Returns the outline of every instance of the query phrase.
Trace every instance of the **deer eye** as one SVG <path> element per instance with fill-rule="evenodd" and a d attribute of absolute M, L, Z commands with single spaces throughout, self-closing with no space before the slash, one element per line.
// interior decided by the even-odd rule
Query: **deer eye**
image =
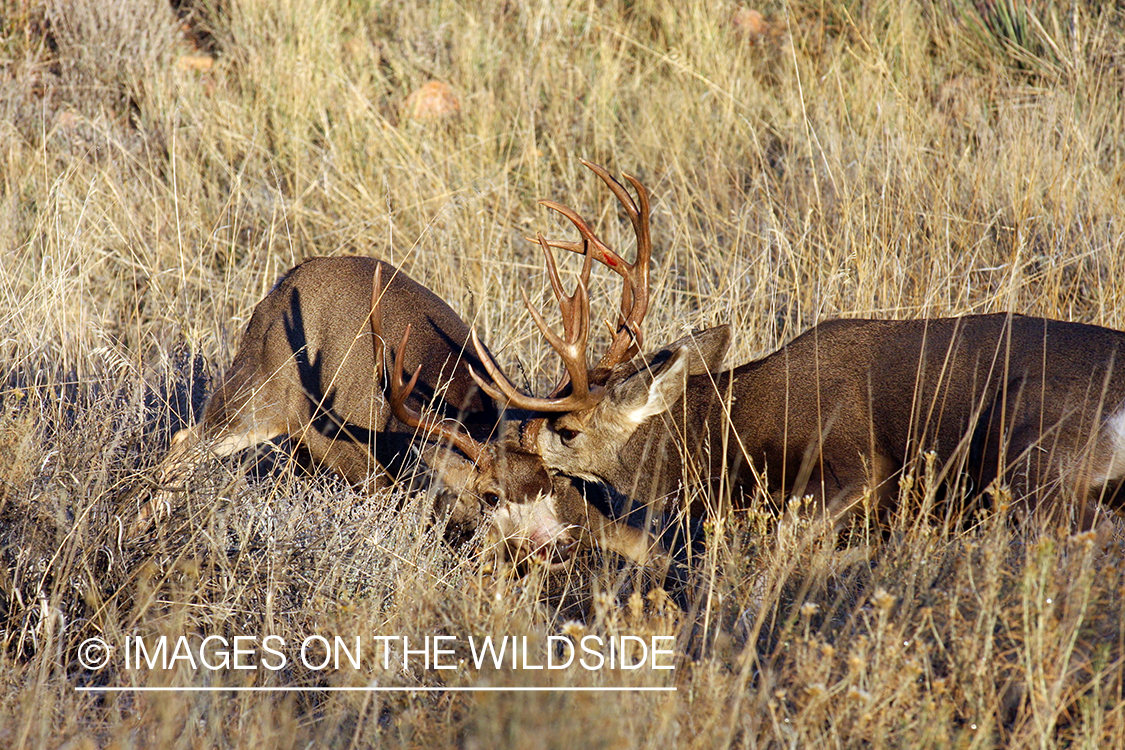
<path fill-rule="evenodd" d="M 568 443 L 576 438 L 580 434 L 578 431 L 568 428 L 560 428 L 556 430 L 557 433 L 563 441 Z"/>

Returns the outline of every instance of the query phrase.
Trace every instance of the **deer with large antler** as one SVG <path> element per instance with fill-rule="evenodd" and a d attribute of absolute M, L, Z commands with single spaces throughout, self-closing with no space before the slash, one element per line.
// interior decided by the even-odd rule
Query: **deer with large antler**
<path fill-rule="evenodd" d="M 1037 509 L 1083 527 L 1093 524 L 1096 500 L 1117 504 L 1125 470 L 1125 333 L 1097 326 L 1005 314 L 914 320 L 834 320 L 817 325 L 771 355 L 728 370 L 719 370 L 731 337 L 727 325 L 705 330 L 630 361 L 640 348 L 640 322 L 648 305 L 647 266 L 651 252 L 647 195 L 637 180 L 627 177 L 639 193 L 639 207 L 605 171 L 588 164 L 613 191 L 628 213 L 637 237 L 637 260 L 629 265 L 594 234 L 588 223 L 570 208 L 546 202 L 578 228 L 581 241 L 538 240 L 549 257 L 551 247 L 586 253 L 624 276 L 626 286 L 617 333 L 605 356 L 592 368 L 587 367 L 588 297 L 580 288 L 564 312 L 564 337 L 554 335 L 534 310 L 535 321 L 564 361 L 570 384 L 541 399 L 523 394 L 507 379 L 476 340 L 477 351 L 492 381 L 477 380 L 496 401 L 547 416 L 534 416 L 521 428 L 521 446 L 554 471 L 606 484 L 640 502 L 652 504 L 696 498 L 689 510 L 699 516 L 712 507 L 743 506 L 763 486 L 781 509 L 789 498 L 811 496 L 830 519 L 840 519 L 868 496 L 885 505 L 896 496 L 898 479 L 917 457 L 930 450 L 938 457 L 939 479 L 978 495 L 1005 483 L 1025 510 Z"/>
<path fill-rule="evenodd" d="M 507 407 L 529 412 L 518 432 L 504 440 L 504 452 L 531 455 L 554 470 L 554 492 L 537 498 L 526 492 L 513 494 L 519 501 L 500 504 L 492 516 L 490 538 L 502 540 L 513 557 L 525 557 L 538 546 L 534 540 L 549 536 L 549 529 L 566 528 L 573 542 L 595 543 L 641 563 L 667 561 L 663 548 L 643 529 L 617 517 L 621 510 L 605 499 L 621 487 L 571 464 L 552 467 L 542 454 L 537 435 L 548 421 L 542 414 L 578 413 L 605 396 L 606 383 L 618 365 L 639 353 L 643 340 L 642 323 L 648 309 L 651 248 L 648 193 L 633 176 L 624 176 L 637 192 L 637 200 L 603 168 L 582 159 L 584 165 L 595 172 L 617 198 L 632 223 L 637 243 L 636 259 L 630 264 L 596 236 L 585 220 L 570 208 L 548 199 L 539 203 L 565 216 L 577 226 L 584 237 L 580 242 L 548 241 L 540 235 L 535 239 L 543 251 L 549 282 L 562 315 L 563 335 L 555 334 L 524 293 L 524 303 L 538 328 L 561 356 L 566 373 L 546 398 L 530 397 L 520 392 L 507 378 L 473 332 L 473 344 L 489 379 L 472 369 L 471 374 L 481 388 Z M 590 307 L 588 291 L 592 261 L 596 259 L 620 275 L 623 282 L 617 326 L 609 325 L 613 339 L 594 368 L 587 367 L 586 352 L 590 329 Z M 552 246 L 585 256 L 573 294 L 566 295 L 552 251 Z M 567 477 L 593 481 L 593 493 L 602 500 L 593 502 L 573 488 L 578 484 Z M 607 451 L 615 447 L 611 436 L 607 435 Z M 706 362 L 700 368 L 717 367 L 718 362 Z"/>

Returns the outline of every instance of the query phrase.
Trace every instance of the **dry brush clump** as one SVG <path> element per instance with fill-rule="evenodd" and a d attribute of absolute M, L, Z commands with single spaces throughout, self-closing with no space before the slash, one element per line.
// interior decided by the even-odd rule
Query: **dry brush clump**
<path fill-rule="evenodd" d="M 215 1 L 14 2 L 0 8 L 0 653 L 0 745 L 16 747 L 495 746 L 1111 747 L 1124 742 L 1121 541 L 1025 527 L 1011 521 L 1002 488 L 974 503 L 926 477 L 926 457 L 890 512 L 869 514 L 841 533 L 808 522 L 780 541 L 769 508 L 689 528 L 691 569 L 678 583 L 591 552 L 565 577 L 493 578 L 482 573 L 472 547 L 448 549 L 430 524 L 427 498 L 396 489 L 365 498 L 331 477 L 306 475 L 281 445 L 201 467 L 171 521 L 138 543 L 123 540 L 127 491 L 149 476 L 173 432 L 196 416 L 209 381 L 228 366 L 251 311 L 285 269 L 309 255 L 358 253 L 386 258 L 435 291 L 474 326 L 518 382 L 542 389 L 559 371 L 519 302 L 519 288 L 543 303 L 546 287 L 530 234 L 568 232 L 534 205 L 543 196 L 577 207 L 613 246 L 628 247 L 631 228 L 577 162 L 580 156 L 638 176 L 653 195 L 654 297 L 647 341 L 665 344 L 693 327 L 731 323 L 733 363 L 768 353 L 815 322 L 838 316 L 910 317 L 1010 310 L 1125 328 L 1123 25 L 1120 9 L 1092 2 L 771 3 Z M 279 635 L 289 641 L 313 634 L 356 636 L 632 634 L 676 636 L 677 668 L 671 675 L 494 670 L 454 669 L 399 668 L 238 670 L 84 670 L 76 652 L 86 637 Z M 84 694 L 74 688 L 89 685 L 434 686 L 618 684 L 626 679 L 678 693 Z M 457 97 L 456 116 L 414 118 L 411 95 L 437 80 Z M 611 315 L 615 284 L 595 269 L 594 314 Z M 742 31 L 753 10 L 765 30 Z"/>

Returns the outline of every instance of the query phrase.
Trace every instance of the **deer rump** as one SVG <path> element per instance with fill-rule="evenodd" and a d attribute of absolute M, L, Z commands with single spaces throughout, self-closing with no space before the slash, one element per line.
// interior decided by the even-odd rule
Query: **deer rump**
<path fill-rule="evenodd" d="M 405 351 L 406 368 L 423 368 L 411 400 L 416 409 L 425 404 L 442 415 L 460 419 L 471 433 L 483 436 L 494 429 L 499 417 L 493 402 L 473 385 L 465 367 L 477 361 L 469 346 L 469 327 L 439 297 L 389 264 L 365 257 L 313 258 L 291 269 L 255 308 L 232 366 L 207 404 L 202 421 L 205 439 L 214 435 L 245 436 L 247 446 L 286 433 L 314 467 L 332 470 L 354 485 L 362 485 L 378 472 L 374 462 L 396 476 L 404 469 L 415 430 L 393 419 L 383 394 L 382 374 L 375 371 L 373 339 L 369 323 L 372 285 L 377 265 L 383 265 L 385 306 L 396 311 L 386 322 L 388 340 L 397 342 L 409 323 L 416 330 Z"/>
<path fill-rule="evenodd" d="M 444 301 L 391 265 L 366 257 L 318 257 L 292 268 L 255 308 L 231 367 L 207 402 L 200 421 L 174 435 L 170 449 L 158 467 L 159 491 L 143 504 L 129 535 L 141 532 L 153 518 L 171 507 L 175 490 L 206 455 L 223 456 L 287 434 L 299 463 L 307 468 L 335 472 L 352 485 L 370 492 L 420 467 L 410 478 L 417 489 L 435 486 L 435 514 L 447 520 L 446 535 L 452 541 L 464 540 L 476 530 L 482 515 L 481 502 L 461 491 L 474 470 L 471 462 L 442 445 L 416 439 L 416 428 L 397 420 L 384 392 L 384 374 L 378 368 L 390 346 L 374 337 L 370 319 L 377 302 L 394 312 L 387 316 L 386 337 L 399 341 L 409 325 L 415 332 L 397 358 L 403 365 L 420 371 L 414 392 L 407 398 L 416 412 L 425 404 L 438 415 L 456 417 L 471 434 L 483 437 L 494 433 L 500 416 L 493 401 L 475 386 L 467 368 L 478 361 L 471 350 L 469 328 Z M 380 290 L 373 290 L 377 274 L 384 280 Z"/>
<path fill-rule="evenodd" d="M 927 450 L 937 455 L 938 480 L 948 487 L 967 480 L 967 496 L 979 496 L 1000 478 L 1024 508 L 1061 509 L 1045 502 L 1072 495 L 1081 501 L 1062 510 L 1080 527 L 1091 523 L 1092 499 L 1117 504 L 1125 463 L 1125 333 L 1101 327 L 1007 314 L 907 321 L 837 320 L 819 324 L 771 355 L 724 372 L 715 372 L 730 339 L 726 326 L 686 337 L 655 353 L 616 368 L 606 383 L 604 401 L 588 411 L 551 416 L 536 435 L 539 448 L 550 468 L 607 483 L 643 504 L 662 503 L 679 495 L 696 517 L 718 502 L 746 507 L 763 477 L 774 504 L 782 510 L 790 497 L 813 496 L 832 514 L 847 513 L 871 490 L 882 508 L 892 504 L 903 470 Z M 628 434 L 621 426 L 653 411 L 660 413 Z M 618 445 L 606 445 L 605 434 L 629 435 Z M 582 442 L 596 446 L 601 439 L 601 450 L 583 450 Z M 666 405 L 653 407 L 654 396 Z M 685 491 L 693 485 L 706 491 Z"/>

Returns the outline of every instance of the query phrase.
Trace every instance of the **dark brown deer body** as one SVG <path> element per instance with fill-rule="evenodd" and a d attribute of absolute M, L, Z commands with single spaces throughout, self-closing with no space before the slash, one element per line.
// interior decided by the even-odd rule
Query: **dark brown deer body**
<path fill-rule="evenodd" d="M 812 496 L 832 518 L 839 518 L 869 494 L 880 504 L 894 498 L 902 472 L 927 451 L 936 455 L 940 480 L 976 496 L 1004 483 L 1025 509 L 1042 508 L 1081 527 L 1092 523 L 1095 500 L 1115 505 L 1125 472 L 1125 333 L 1101 327 L 1005 314 L 908 321 L 840 320 L 819 324 L 770 356 L 721 372 L 731 332 L 722 326 L 683 339 L 655 353 L 626 362 L 640 346 L 640 323 L 648 302 L 646 266 L 651 253 L 645 191 L 635 179 L 640 206 L 603 170 L 588 164 L 621 201 L 637 232 L 637 263 L 629 264 L 605 245 L 574 210 L 547 201 L 578 228 L 582 241 L 537 240 L 543 245 L 587 254 L 620 273 L 626 280 L 617 335 L 599 365 L 586 367 L 588 297 L 578 292 L 563 306 L 565 340 L 550 332 L 539 316 L 536 322 L 565 362 L 571 384 L 542 399 L 522 394 L 500 373 L 483 348 L 477 350 L 493 381 L 479 381 L 493 397 L 546 416 L 533 417 L 520 432 L 521 447 L 555 472 L 602 483 L 644 505 L 691 502 L 691 513 L 745 506 L 758 489 L 766 489 L 778 509 L 786 508 L 788 498 Z"/>
<path fill-rule="evenodd" d="M 375 367 L 375 348 L 370 323 L 373 284 L 378 268 L 384 281 L 381 306 L 393 313 L 386 315 L 387 335 L 397 341 L 409 325 L 415 333 L 404 349 L 404 364 L 410 369 L 421 367 L 415 391 L 409 396 L 415 409 L 425 404 L 440 416 L 459 419 L 471 435 L 484 441 L 497 429 L 499 413 L 490 397 L 475 386 L 467 365 L 477 361 L 469 342 L 470 328 L 443 300 L 389 264 L 366 257 L 326 257 L 310 259 L 292 269 L 255 308 L 231 367 L 207 403 L 201 421 L 177 434 L 159 470 L 160 483 L 178 483 L 205 454 L 226 455 L 281 435 L 288 435 L 314 466 L 337 473 L 355 486 L 378 487 L 412 463 L 411 445 L 416 430 L 394 418 Z M 446 482 L 460 491 L 474 472 L 465 459 L 431 444 L 423 452 L 427 464 L 454 477 Z M 452 510 L 455 523 L 473 525 L 480 515 L 472 500 Z M 144 517 L 169 498 L 163 492 L 141 512 Z"/>
<path fill-rule="evenodd" d="M 607 380 L 604 397 L 592 407 L 542 419 L 524 432 L 525 448 L 538 453 L 551 469 L 603 481 L 645 503 L 683 494 L 685 484 L 701 483 L 715 499 L 725 487 L 734 506 L 743 505 L 762 477 L 779 508 L 791 497 L 814 496 L 835 514 L 851 509 L 868 488 L 884 499 L 893 496 L 900 471 L 924 451 L 934 451 L 946 481 L 967 478 L 978 493 L 999 479 L 1009 484 L 1016 499 L 1032 505 L 1066 495 L 1084 500 L 1111 499 L 1125 473 L 1125 333 L 1101 327 L 1014 315 L 996 314 L 911 321 L 839 320 L 819 324 L 769 356 L 729 371 L 712 373 L 726 348 L 728 333 L 723 327 L 686 338 L 651 356 L 617 368 Z M 1089 508 L 1084 502 L 1064 514 L 1085 526 Z"/>

